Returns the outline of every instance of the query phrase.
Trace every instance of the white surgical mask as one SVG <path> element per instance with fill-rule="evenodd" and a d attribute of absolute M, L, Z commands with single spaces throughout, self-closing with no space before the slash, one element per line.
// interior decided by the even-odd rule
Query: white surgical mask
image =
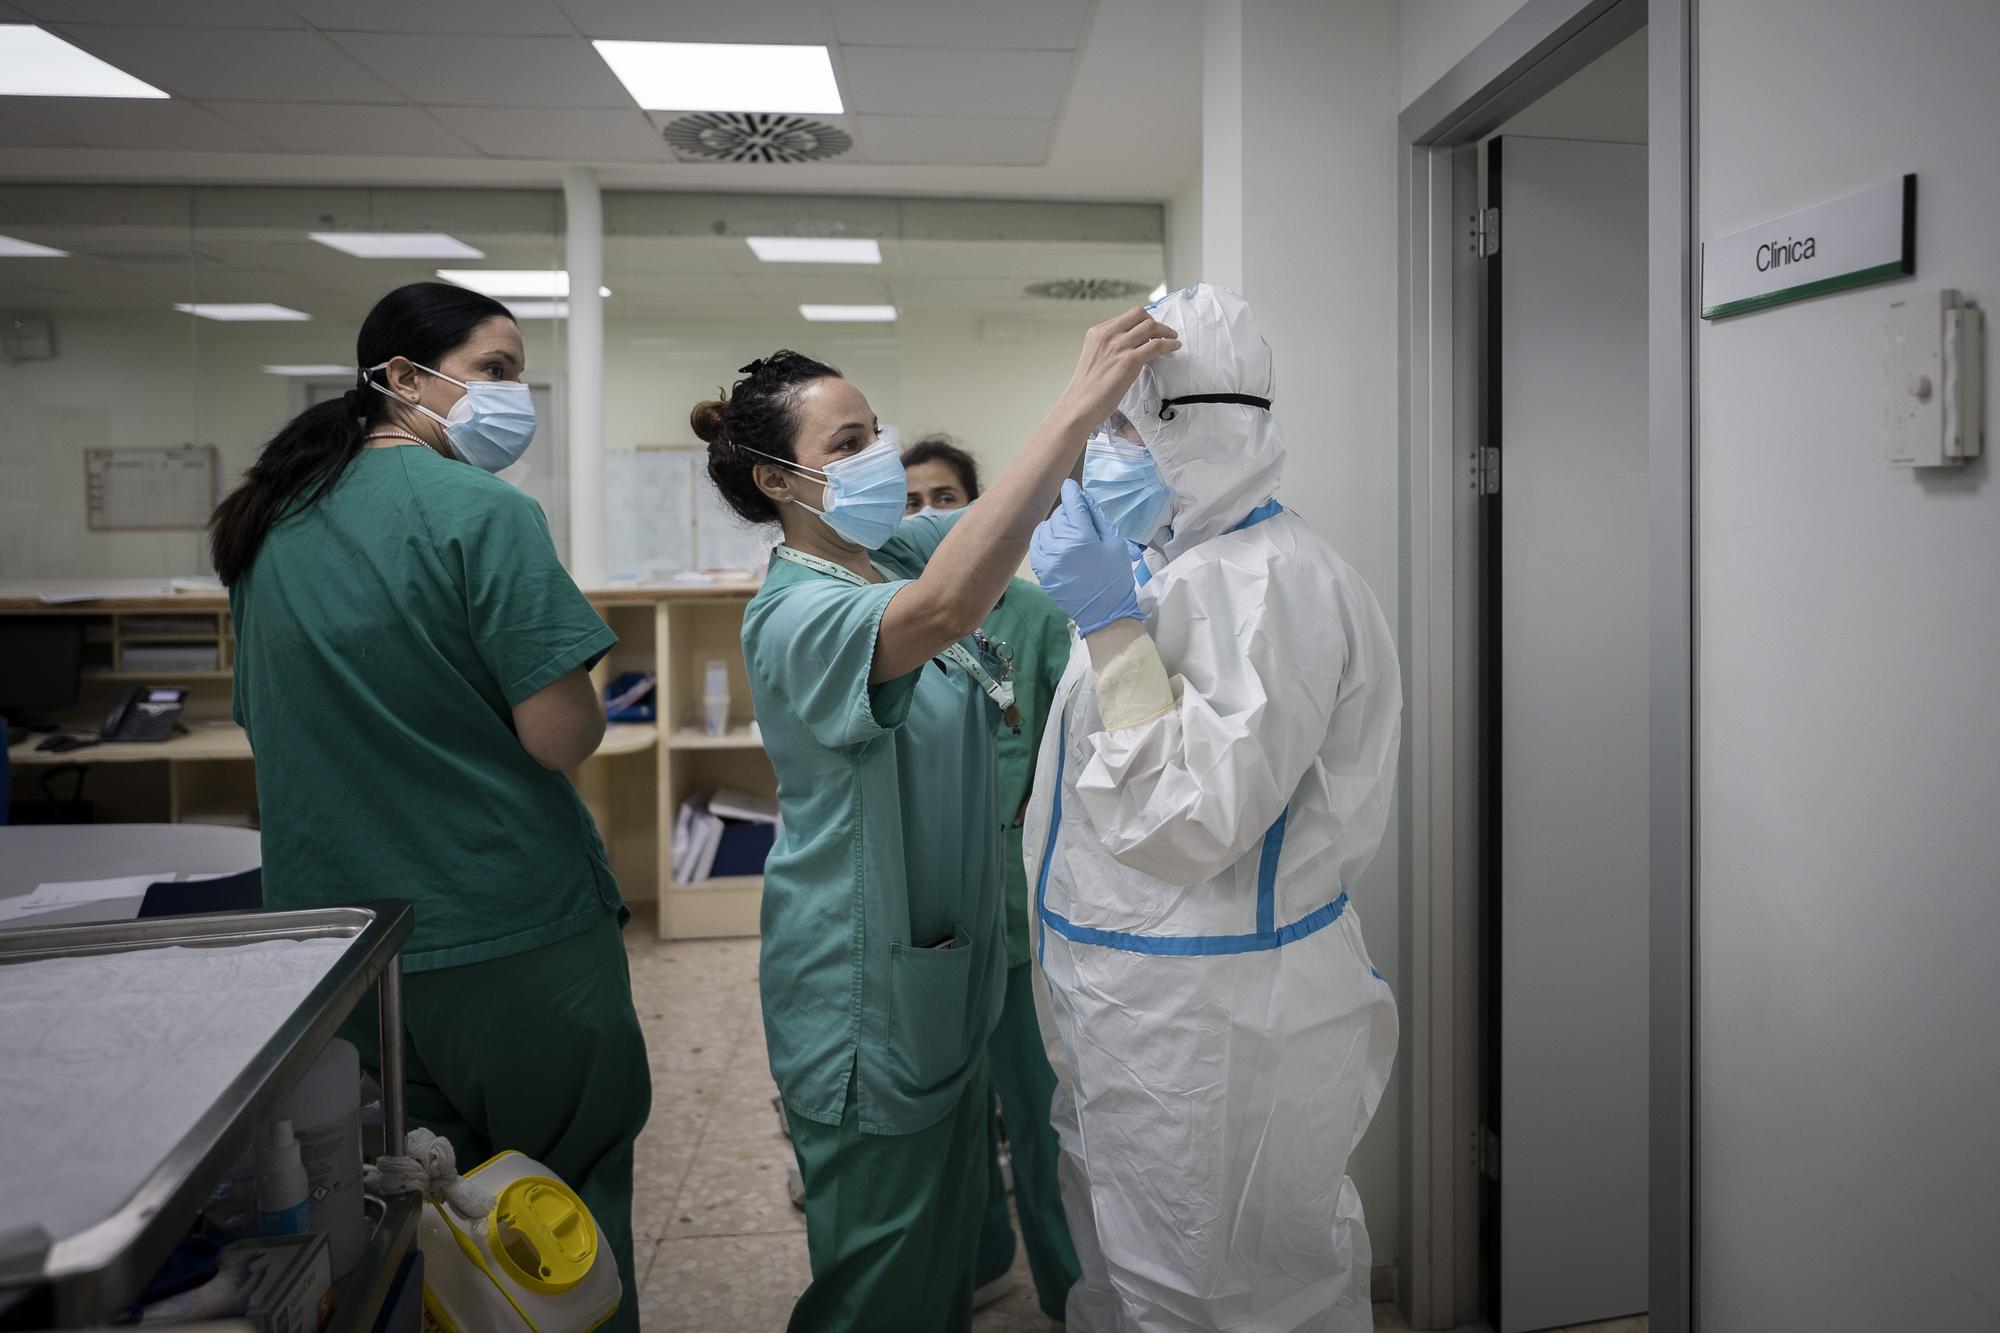
<path fill-rule="evenodd" d="M 443 416 L 417 403 L 408 403 L 372 377 L 390 363 L 384 362 L 366 372 L 377 391 L 419 411 L 443 426 L 447 443 L 459 459 L 495 474 L 516 463 L 532 442 L 537 423 L 530 386 L 518 381 L 461 381 L 413 362 L 422 371 L 466 390 Z"/>
<path fill-rule="evenodd" d="M 820 479 L 824 485 L 823 509 L 795 499 L 795 503 L 820 516 L 836 534 L 866 549 L 879 549 L 902 523 L 907 499 L 906 473 L 894 444 L 880 440 L 857 453 L 831 464 L 824 470 L 810 468 L 745 446 L 738 446 L 794 471 Z"/>

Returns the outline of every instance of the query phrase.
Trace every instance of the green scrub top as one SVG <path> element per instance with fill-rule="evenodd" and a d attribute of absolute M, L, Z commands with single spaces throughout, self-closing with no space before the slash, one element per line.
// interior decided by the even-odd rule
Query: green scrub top
<path fill-rule="evenodd" d="M 1020 731 L 1003 727 L 997 736 L 998 806 L 1005 833 L 1003 868 L 1007 949 L 1010 968 L 1027 963 L 1031 959 L 1029 890 L 1020 818 L 1033 783 L 1035 763 L 1055 691 L 1066 669 L 1073 643 L 1068 619 L 1051 598 L 1037 584 L 1017 577 L 982 625 L 989 638 L 1007 643 L 1013 650 L 1015 700 L 1023 715 Z"/>
<path fill-rule="evenodd" d="M 940 657 L 893 681 L 869 684 L 880 621 L 891 598 L 919 573 L 956 517 L 949 514 L 909 519 L 871 559 L 890 581 L 859 586 L 774 556 L 767 579 L 746 610 L 742 641 L 763 742 L 776 771 L 783 826 L 767 862 L 762 906 L 760 988 L 772 1071 L 790 1112 L 821 1124 L 841 1124 L 852 1077 L 857 1123 L 864 1134 L 907 1134 L 948 1116 L 980 1063 L 1003 998 L 1006 955 L 1001 903 L 1001 828 L 996 816 L 994 734 L 1001 725 L 997 709 L 963 668 Z"/>
<path fill-rule="evenodd" d="M 596 826 L 565 775 L 544 769 L 522 747 L 513 729 L 511 708 L 577 667 L 595 663 L 617 640 L 560 565 L 541 507 L 506 481 L 420 446 L 363 449 L 328 494 L 274 523 L 250 567 L 229 591 L 237 641 L 233 711 L 253 744 L 260 809 L 266 906 L 295 909 L 401 897 L 417 909 L 404 967 L 412 972 L 485 961 L 564 940 L 623 907 Z"/>

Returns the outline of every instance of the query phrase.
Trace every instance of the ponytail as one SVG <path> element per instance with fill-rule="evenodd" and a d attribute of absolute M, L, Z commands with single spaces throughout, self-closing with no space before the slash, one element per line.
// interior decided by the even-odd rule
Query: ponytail
<path fill-rule="evenodd" d="M 212 563 L 223 584 L 232 585 L 247 571 L 271 527 L 289 511 L 315 502 L 330 490 L 362 447 L 369 423 L 358 387 L 342 397 L 311 406 L 286 425 L 263 449 L 239 486 L 218 505 L 209 523 Z"/>
<path fill-rule="evenodd" d="M 394 289 L 377 302 L 358 331 L 356 355 L 357 381 L 342 397 L 307 408 L 270 440 L 237 488 L 217 507 L 209 523 L 212 563 L 223 584 L 232 585 L 249 569 L 271 528 L 284 517 L 326 496 L 362 448 L 370 426 L 390 421 L 395 400 L 378 388 L 368 367 L 378 367 L 399 356 L 423 366 L 435 366 L 468 341 L 482 324 L 494 318 L 512 320 L 509 309 L 489 296 L 450 284 L 424 281 Z"/>

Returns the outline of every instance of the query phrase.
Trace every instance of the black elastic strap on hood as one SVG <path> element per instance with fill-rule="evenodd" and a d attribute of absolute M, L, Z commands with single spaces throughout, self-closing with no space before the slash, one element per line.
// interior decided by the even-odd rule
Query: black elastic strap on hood
<path fill-rule="evenodd" d="M 1206 394 L 1184 395 L 1179 397 L 1162 399 L 1159 414 L 1161 420 L 1168 421 L 1175 419 L 1178 414 L 1174 409 L 1181 404 L 1224 403 L 1247 405 L 1268 411 L 1271 406 L 1271 400 L 1255 396 L 1231 393 Z"/>

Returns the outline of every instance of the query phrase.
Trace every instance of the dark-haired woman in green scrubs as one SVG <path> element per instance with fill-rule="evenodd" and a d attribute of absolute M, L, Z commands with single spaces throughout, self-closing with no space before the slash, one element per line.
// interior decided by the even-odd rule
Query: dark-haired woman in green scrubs
<path fill-rule="evenodd" d="M 228 589 L 238 642 L 233 709 L 252 741 L 261 814 L 265 903 L 280 910 L 404 898 L 415 905 L 415 931 L 404 947 L 404 1045 L 410 1121 L 452 1140 L 463 1171 L 508 1148 L 544 1162 L 582 1195 L 618 1268 L 625 1296 L 608 1329 L 638 1329 L 630 1218 L 634 1143 L 650 1109 L 649 1063 L 631 997 L 620 928 L 624 910 L 594 823 L 565 774 L 595 751 L 605 722 L 587 671 L 616 640 L 560 564 L 539 505 L 497 475 L 533 439 L 534 419 L 519 330 L 504 306 L 460 287 L 420 282 L 387 294 L 359 329 L 356 386 L 342 398 L 310 408 L 278 433 L 211 521 L 214 565 Z M 352 1022 L 347 1030 L 372 1068 L 380 1065 L 373 1025 Z"/>
<path fill-rule="evenodd" d="M 941 1333 L 968 1328 L 989 1150 L 985 1045 L 1001 1004 L 1006 961 L 993 734 L 1015 721 L 1000 657 L 972 637 L 1024 557 L 1030 536 L 1079 460 L 1087 432 L 1104 419 L 1146 362 L 1179 346 L 1172 331 L 1136 309 L 1089 332 L 1075 377 L 1016 461 L 973 508 L 903 521 L 904 469 L 860 391 L 829 366 L 786 351 L 752 364 L 727 398 L 697 405 L 691 423 L 709 447 L 709 476 L 738 515 L 783 527 L 768 577 L 746 613 L 742 638 L 761 732 L 777 773 L 783 829 L 765 870 L 760 983 L 773 1073 L 785 1102 L 804 1184 L 813 1282 L 794 1309 L 790 1329 Z"/>

